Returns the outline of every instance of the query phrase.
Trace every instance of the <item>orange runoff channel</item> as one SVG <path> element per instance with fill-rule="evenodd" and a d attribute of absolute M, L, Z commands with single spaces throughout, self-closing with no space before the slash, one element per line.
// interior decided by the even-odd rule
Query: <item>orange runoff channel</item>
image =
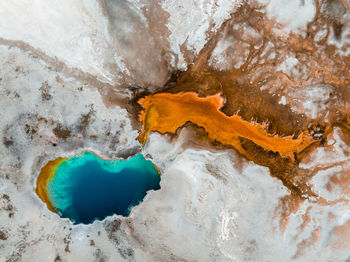
<path fill-rule="evenodd" d="M 193 92 L 175 94 L 165 93 L 160 93 L 142 98 L 137 102 L 144 108 L 139 117 L 139 121 L 143 122 L 143 129 L 138 139 L 142 144 L 146 143 L 149 132 L 170 133 L 175 134 L 176 130 L 186 124 L 186 122 L 191 122 L 205 129 L 210 139 L 218 141 L 225 145 L 230 145 L 249 158 L 249 154 L 242 147 L 239 138 L 249 139 L 257 145 L 268 151 L 278 152 L 284 158 L 290 157 L 294 162 L 294 153 L 299 153 L 315 141 L 308 133 L 302 133 L 295 139 L 290 136 L 281 137 L 276 135 L 269 134 L 265 130 L 266 125 L 253 123 L 243 120 L 239 115 L 228 116 L 218 110 L 224 106 L 224 100 L 219 94 L 202 98 Z"/>

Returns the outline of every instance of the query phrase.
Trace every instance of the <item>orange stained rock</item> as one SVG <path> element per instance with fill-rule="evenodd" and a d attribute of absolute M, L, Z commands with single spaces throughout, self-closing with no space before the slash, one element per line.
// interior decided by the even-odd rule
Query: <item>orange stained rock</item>
<path fill-rule="evenodd" d="M 54 178 L 55 170 L 64 160 L 67 160 L 64 158 L 58 158 L 58 159 L 50 161 L 43 167 L 42 168 L 37 180 L 37 185 L 36 192 L 42 201 L 47 205 L 48 209 L 52 211 L 57 213 L 57 211 L 52 204 L 50 200 L 47 188 L 49 181 Z"/>
<path fill-rule="evenodd" d="M 297 139 L 293 139 L 291 136 L 281 137 L 272 135 L 266 132 L 263 125 L 253 123 L 245 121 L 238 115 L 228 116 L 218 110 L 225 104 L 222 98 L 219 94 L 209 97 L 201 98 L 193 92 L 175 94 L 165 93 L 160 93 L 148 96 L 139 100 L 139 104 L 144 108 L 138 119 L 143 122 L 143 130 L 139 137 L 139 141 L 144 144 L 146 141 L 149 132 L 156 131 L 160 133 L 175 133 L 177 129 L 183 126 L 188 122 L 193 123 L 205 129 L 210 139 L 218 141 L 225 145 L 231 145 L 241 153 L 249 158 L 248 154 L 241 145 L 239 138 L 249 139 L 257 145 L 269 151 L 277 152 L 283 157 L 289 157 L 294 161 L 294 153 L 299 153 L 314 141 L 311 136 L 305 133 L 301 133 Z"/>

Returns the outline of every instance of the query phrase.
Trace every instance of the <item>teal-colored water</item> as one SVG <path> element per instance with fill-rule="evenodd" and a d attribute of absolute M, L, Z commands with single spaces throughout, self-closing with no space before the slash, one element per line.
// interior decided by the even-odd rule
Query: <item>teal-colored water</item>
<path fill-rule="evenodd" d="M 128 160 L 117 160 L 107 161 L 100 158 L 90 152 L 85 152 L 78 156 L 70 158 L 64 161 L 56 168 L 54 178 L 48 184 L 48 191 L 51 202 L 61 216 L 71 219 L 76 224 L 82 223 L 86 224 L 91 223 L 96 219 L 101 220 L 109 215 L 116 214 L 124 216 L 128 216 L 132 207 L 138 205 L 144 198 L 148 190 L 156 190 L 160 189 L 160 176 L 157 169 L 151 161 L 147 160 L 140 154 Z"/>

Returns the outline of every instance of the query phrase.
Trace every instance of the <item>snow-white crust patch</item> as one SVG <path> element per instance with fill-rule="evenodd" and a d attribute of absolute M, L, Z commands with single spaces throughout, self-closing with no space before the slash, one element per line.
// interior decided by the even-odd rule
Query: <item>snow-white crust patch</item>
<path fill-rule="evenodd" d="M 333 248 L 338 242 L 336 229 L 349 221 L 349 207 L 344 201 L 334 205 L 320 205 L 311 199 L 303 202 L 295 213 L 291 214 L 285 228 L 280 228 L 281 208 L 279 199 L 290 194 L 279 180 L 269 176 L 268 169 L 243 160 L 227 152 L 213 152 L 197 149 L 187 149 L 183 146 L 188 135 L 184 129 L 176 142 L 170 142 L 166 137 L 155 133 L 151 134 L 144 150 L 144 154 L 149 154 L 162 171 L 161 190 L 152 192 L 133 213 L 131 226 L 133 236 L 141 242 L 155 260 L 159 260 L 171 254 L 175 259 L 209 261 L 311 261 L 316 257 L 322 257 L 323 260 L 344 261 L 349 254 L 347 250 Z M 317 180 L 313 180 L 315 190 L 324 190 L 325 183 Z M 336 189 L 330 199 L 338 199 L 342 196 Z M 329 170 L 329 175 L 334 174 L 334 170 Z M 147 260 L 144 255 L 139 260 Z M 317 159 L 316 165 L 323 159 Z"/>
<path fill-rule="evenodd" d="M 300 32 L 305 30 L 308 22 L 312 21 L 316 13 L 315 1 L 313 0 L 260 0 L 261 4 L 266 4 L 266 12 L 268 17 L 276 20 L 280 24 L 284 26 L 282 30 L 286 33 L 295 32 Z"/>
<path fill-rule="evenodd" d="M 188 67 L 180 47 L 185 44 L 186 49 L 191 51 L 195 54 L 198 54 L 207 42 L 207 38 L 209 31 L 215 32 L 220 27 L 223 22 L 229 18 L 231 13 L 243 2 L 239 0 L 233 1 L 226 0 L 212 1 L 197 1 L 193 0 L 187 1 L 179 1 L 165 0 L 162 4 L 163 9 L 169 13 L 170 17 L 167 25 L 171 33 L 169 39 L 171 51 L 176 54 L 177 58 L 173 57 L 172 65 L 179 69 L 184 70 Z"/>
<path fill-rule="evenodd" d="M 293 106 L 292 109 L 300 113 L 304 113 L 310 117 L 313 118 L 319 117 L 326 112 L 330 104 L 343 106 L 344 105 L 342 101 L 336 101 L 332 99 L 331 95 L 334 89 L 332 85 L 319 84 L 317 85 L 313 85 L 307 86 L 302 89 L 291 91 L 288 95 L 290 99 L 292 99 L 296 106 Z M 327 118 L 324 119 L 327 120 Z"/>
<path fill-rule="evenodd" d="M 282 254 L 277 253 L 288 242 L 282 241 L 267 232 L 273 232 L 279 223 L 271 217 L 280 198 L 288 193 L 279 181 L 269 176 L 268 169 L 245 161 L 240 169 L 236 167 L 234 162 L 237 157 L 227 152 L 210 152 L 205 150 L 185 149 L 180 146 L 186 135 L 184 130 L 176 144 L 170 144 L 165 137 L 158 134 L 151 134 L 145 152 L 152 155 L 154 161 L 162 170 L 161 190 L 152 193 L 133 214 L 133 222 L 134 234 L 145 243 L 148 250 L 159 259 L 171 247 L 170 251 L 176 257 L 188 261 L 194 260 L 207 261 L 227 261 L 262 260 L 282 259 Z M 250 247 L 254 248 L 252 252 L 246 253 L 245 249 Z M 144 232 L 153 232 L 148 235 Z M 253 213 L 260 215 L 251 215 Z"/>
<path fill-rule="evenodd" d="M 59 1 L 51 0 L 43 1 L 37 0 L 31 1 L 18 0 L 14 1 L 1 1 L 0 6 L 0 37 L 11 40 L 19 40 L 29 44 L 33 47 L 41 50 L 51 57 L 66 63 L 69 67 L 76 68 L 96 76 L 102 80 L 108 82 L 112 81 L 113 75 L 106 71 L 105 62 L 107 48 L 111 43 L 107 28 L 107 22 L 97 1 L 92 0 L 84 1 L 71 1 L 67 0 Z"/>

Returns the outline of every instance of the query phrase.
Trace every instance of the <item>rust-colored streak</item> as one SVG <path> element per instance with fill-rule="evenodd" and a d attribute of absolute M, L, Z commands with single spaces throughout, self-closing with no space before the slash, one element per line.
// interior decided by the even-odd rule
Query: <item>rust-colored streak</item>
<path fill-rule="evenodd" d="M 188 92 L 186 93 L 173 94 L 167 93 L 160 93 L 143 98 L 138 101 L 145 108 L 140 115 L 139 120 L 143 122 L 143 130 L 139 137 L 140 143 L 145 143 L 149 132 L 156 131 L 160 133 L 175 133 L 177 129 L 183 126 L 188 122 L 193 123 L 205 129 L 210 139 L 217 141 L 223 144 L 232 146 L 242 154 L 249 158 L 249 154 L 241 145 L 240 138 L 248 139 L 252 141 L 257 145 L 268 151 L 278 152 L 283 157 L 294 160 L 294 154 L 300 152 L 314 142 L 310 135 L 302 132 L 295 140 L 291 136 L 281 137 L 272 135 L 266 132 L 263 125 L 244 121 L 239 115 L 228 116 L 218 110 L 223 106 L 224 102 L 220 95 L 201 98 L 194 92 Z"/>
<path fill-rule="evenodd" d="M 67 159 L 63 158 L 58 158 L 58 159 L 50 161 L 43 167 L 42 168 L 37 180 L 37 187 L 35 190 L 38 195 L 43 202 L 46 203 L 47 206 L 50 211 L 58 213 L 57 212 L 57 211 L 52 204 L 50 200 L 47 188 L 48 184 L 53 177 L 54 177 L 55 169 L 65 160 Z"/>

